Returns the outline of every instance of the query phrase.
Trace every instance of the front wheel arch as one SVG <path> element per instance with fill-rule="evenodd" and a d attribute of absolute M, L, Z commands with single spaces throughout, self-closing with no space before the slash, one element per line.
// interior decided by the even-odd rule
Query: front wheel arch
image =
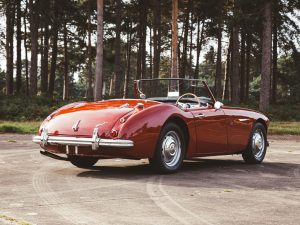
<path fill-rule="evenodd" d="M 257 119 L 253 124 L 253 126 L 258 123 L 261 123 L 264 127 L 266 131 L 267 134 L 268 132 L 268 127 L 266 122 L 264 122 L 266 121 L 261 118 Z"/>

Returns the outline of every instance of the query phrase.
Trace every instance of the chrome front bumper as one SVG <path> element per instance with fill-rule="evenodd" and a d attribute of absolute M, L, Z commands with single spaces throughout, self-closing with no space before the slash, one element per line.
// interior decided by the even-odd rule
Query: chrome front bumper
<path fill-rule="evenodd" d="M 49 136 L 46 129 L 43 129 L 41 136 L 34 136 L 32 141 L 43 146 L 45 146 L 49 144 L 51 145 L 55 145 L 76 146 L 91 146 L 93 150 L 98 150 L 100 146 L 105 147 L 129 148 L 134 146 L 134 142 L 130 140 L 112 139 L 103 139 L 98 136 L 98 128 L 95 128 L 93 132 L 92 138 L 80 138 L 64 136 Z"/>

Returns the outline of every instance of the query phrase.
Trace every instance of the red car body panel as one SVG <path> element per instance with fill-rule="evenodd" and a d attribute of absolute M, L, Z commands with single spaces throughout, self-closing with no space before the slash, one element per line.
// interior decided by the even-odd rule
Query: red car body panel
<path fill-rule="evenodd" d="M 234 107 L 223 107 L 224 112 L 225 111 L 227 119 L 228 141 L 228 145 L 229 153 L 239 152 L 242 148 L 243 150 L 247 144 L 249 140 L 250 133 L 254 123 L 257 121 L 259 121 L 265 125 L 267 131 L 267 129 L 269 125 L 269 119 L 264 115 L 258 112 L 252 110 Z"/>
<path fill-rule="evenodd" d="M 92 103 L 79 102 L 65 106 L 50 115 L 43 123 L 40 128 L 39 133 L 40 135 L 43 128 L 47 127 L 49 136 L 57 136 L 92 137 L 93 129 L 97 127 L 99 130 L 98 134 L 101 138 L 130 140 L 134 142 L 134 146 L 129 148 L 122 148 L 102 147 L 98 150 L 92 150 L 91 147 L 80 147 L 76 154 L 84 156 L 92 155 L 101 158 L 111 158 L 116 157 L 137 159 L 153 157 L 158 139 L 162 128 L 168 121 L 172 120 L 180 124 L 187 134 L 187 142 L 186 158 L 201 156 L 217 155 L 238 153 L 244 150 L 247 145 L 252 127 L 255 122 L 259 120 L 267 127 L 269 123 L 268 118 L 262 114 L 254 111 L 240 108 L 228 107 L 223 107 L 218 110 L 209 105 L 208 108 L 190 109 L 183 110 L 173 104 L 163 103 L 154 101 L 137 99 L 122 99 L 118 100 L 110 100 Z M 66 154 L 66 150 L 65 146 L 55 145 L 47 145 L 42 147 L 49 152 Z M 75 147 L 70 146 L 69 154 L 75 154 Z M 78 130 L 72 128 L 77 122 Z"/>

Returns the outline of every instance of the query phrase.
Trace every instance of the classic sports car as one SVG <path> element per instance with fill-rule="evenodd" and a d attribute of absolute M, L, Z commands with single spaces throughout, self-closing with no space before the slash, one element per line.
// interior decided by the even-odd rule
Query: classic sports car
<path fill-rule="evenodd" d="M 115 99 L 90 103 L 86 102 L 78 102 L 67 105 L 57 110 L 47 117 L 40 127 L 38 136 L 33 137 L 33 142 L 38 143 L 43 149 L 41 154 L 57 159 L 69 161 L 76 166 L 82 168 L 92 167 L 100 158 L 118 158 L 137 159 L 148 158 L 151 166 L 160 173 L 168 173 L 177 171 L 185 158 L 234 154 L 241 154 L 246 163 L 261 163 L 265 156 L 268 144 L 267 139 L 267 132 L 269 120 L 264 114 L 251 110 L 225 106 L 216 100 L 208 86 L 205 82 L 193 79 L 169 78 L 161 78 L 159 79 L 143 79 L 135 81 L 135 93 L 141 99 Z M 163 97 L 146 98 L 145 91 L 149 92 L 156 97 L 166 89 L 169 96 Z M 192 88 L 194 93 L 185 93 L 179 97 L 179 90 L 184 92 L 186 88 Z M 205 90 L 206 94 L 196 95 L 198 89 Z M 159 84 L 167 82 L 165 86 Z M 153 82 L 159 82 L 155 86 Z M 183 83 L 188 83 L 181 87 Z"/>

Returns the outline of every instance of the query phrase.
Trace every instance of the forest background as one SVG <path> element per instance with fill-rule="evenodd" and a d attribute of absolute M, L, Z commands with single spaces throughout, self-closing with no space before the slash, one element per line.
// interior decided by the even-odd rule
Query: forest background
<path fill-rule="evenodd" d="M 134 79 L 174 77 L 202 79 L 207 81 L 217 97 L 226 104 L 243 106 L 263 111 L 274 121 L 294 121 L 292 122 L 274 122 L 273 129 L 288 127 L 286 133 L 300 134 L 300 91 L 300 2 L 296 0 L 202 0 L 73 0 L 0 0 L 0 132 L 33 132 L 39 122 L 58 107 L 72 101 L 87 101 L 114 98 L 133 98 L 133 83 Z"/>

